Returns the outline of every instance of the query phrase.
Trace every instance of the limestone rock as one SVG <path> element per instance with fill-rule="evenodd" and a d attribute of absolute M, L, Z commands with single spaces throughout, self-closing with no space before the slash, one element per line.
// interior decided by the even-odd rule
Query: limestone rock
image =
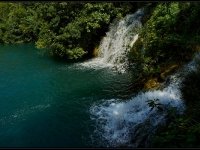
<path fill-rule="evenodd" d="M 99 55 L 99 48 L 95 47 L 93 51 L 93 56 L 96 57 Z"/>
<path fill-rule="evenodd" d="M 160 75 L 161 79 L 164 79 L 162 80 L 166 79 L 166 77 L 173 73 L 178 69 L 179 65 L 178 64 L 174 64 L 172 65 L 168 66 L 170 67 L 165 68 L 165 69 Z"/>
<path fill-rule="evenodd" d="M 152 78 L 150 79 L 145 83 L 144 88 L 147 89 L 155 89 L 159 87 L 160 85 L 160 83 L 159 83 L 157 78 Z"/>

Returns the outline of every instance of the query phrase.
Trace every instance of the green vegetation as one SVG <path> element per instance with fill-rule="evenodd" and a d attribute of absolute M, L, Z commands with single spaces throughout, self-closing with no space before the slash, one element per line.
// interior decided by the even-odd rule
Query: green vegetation
<path fill-rule="evenodd" d="M 144 26 L 140 32 L 140 38 L 135 44 L 132 49 L 130 53 L 130 60 L 134 63 L 138 62 L 137 65 L 138 71 L 145 76 L 158 76 L 161 72 L 163 65 L 165 65 L 169 62 L 180 63 L 184 63 L 191 59 L 195 51 L 192 47 L 200 42 L 199 30 L 200 30 L 199 26 L 200 24 L 199 19 L 199 15 L 198 15 L 200 11 L 198 3 L 171 2 L 169 3 L 161 3 L 157 4 L 157 6 L 152 8 L 150 18 L 145 22 Z"/>
<path fill-rule="evenodd" d="M 101 37 L 105 35 L 105 33 L 108 29 L 109 24 L 113 19 L 122 17 L 127 13 L 135 10 L 135 5 L 128 3 L 85 3 L 65 2 L 37 3 L 33 3 L 28 2 L 24 3 L 0 3 L 1 14 L 0 27 L 0 43 L 14 43 L 31 42 L 35 42 L 37 48 L 45 48 L 49 50 L 48 52 L 54 56 L 57 56 L 61 58 L 70 59 L 74 60 L 82 58 L 85 56 L 91 56 L 92 52 L 95 47 L 100 41 Z"/>
<path fill-rule="evenodd" d="M 194 71 L 189 74 L 184 80 L 181 89 L 186 105 L 187 106 L 184 115 L 173 115 L 175 116 L 169 115 L 169 117 L 170 121 L 168 122 L 167 126 L 163 127 L 159 130 L 157 135 L 155 136 L 153 141 L 151 147 L 161 147 L 182 148 L 195 148 L 200 147 L 199 139 L 200 137 L 200 106 L 200 92 L 199 94 L 200 88 L 200 66 L 198 66 L 197 71 Z"/>
<path fill-rule="evenodd" d="M 100 41 L 108 29 L 109 24 L 115 19 L 119 19 L 129 13 L 133 13 L 138 8 L 149 3 L 98 3 L 53 2 L 47 3 L 35 3 L 26 2 L 22 3 L 0 3 L 0 42 L 5 44 L 12 43 L 21 43 L 34 42 L 37 48 L 44 49 L 53 56 L 67 60 L 78 60 L 91 57 L 95 48 L 98 47 Z M 189 61 L 193 56 L 195 52 L 199 50 L 200 38 L 200 8 L 198 2 L 159 2 L 155 3 L 150 3 L 145 9 L 146 14 L 143 20 L 144 27 L 140 31 L 138 39 L 132 48 L 129 54 L 130 68 L 133 72 L 134 78 L 138 79 L 135 85 L 141 89 L 148 79 L 153 78 L 157 81 L 162 82 L 166 76 L 172 74 L 176 68 Z M 187 109 L 184 115 L 178 116 L 173 113 L 169 114 L 169 121 L 167 125 L 159 130 L 159 133 L 155 135 L 152 145 L 152 147 L 200 147 L 198 141 L 200 134 L 200 93 L 200 68 L 197 72 L 193 72 L 185 78 L 182 89 L 183 97 L 186 101 Z M 158 104 L 149 99 L 148 104 L 153 108 L 157 108 Z"/>
<path fill-rule="evenodd" d="M 195 52 L 199 51 L 200 36 L 200 22 L 198 18 L 200 18 L 200 10 L 199 3 L 187 2 L 171 2 L 167 3 L 161 3 L 152 8 L 151 14 L 145 23 L 143 28 L 140 32 L 140 37 L 133 47 L 130 53 L 130 59 L 136 66 L 136 67 L 140 73 L 141 78 L 149 78 L 156 77 L 159 79 L 161 78 L 163 70 L 167 70 L 166 66 L 171 63 L 174 64 L 179 64 L 179 66 L 191 60 Z M 188 75 L 184 80 L 181 90 L 184 99 L 186 104 L 186 110 L 184 115 L 177 115 L 174 111 L 169 111 L 168 117 L 168 121 L 166 126 L 160 128 L 156 135 L 155 135 L 151 144 L 151 147 L 169 147 L 173 148 L 196 147 L 200 147 L 200 145 L 198 141 L 200 137 L 200 115 L 199 111 L 200 107 L 200 97 L 199 93 L 200 89 L 200 67 L 198 67 L 197 72 L 193 72 Z M 157 107 L 157 103 L 152 103 L 152 101 L 148 101 L 148 103 L 152 108 Z"/>

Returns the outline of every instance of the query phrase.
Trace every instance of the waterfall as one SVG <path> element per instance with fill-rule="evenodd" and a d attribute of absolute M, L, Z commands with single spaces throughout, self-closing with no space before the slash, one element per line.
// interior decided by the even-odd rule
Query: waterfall
<path fill-rule="evenodd" d="M 148 143 L 148 141 L 155 132 L 158 126 L 165 123 L 168 108 L 174 108 L 179 114 L 183 113 L 185 108 L 184 103 L 181 96 L 180 88 L 183 78 L 191 71 L 195 71 L 196 67 L 196 60 L 200 60 L 200 55 L 198 54 L 190 63 L 185 66 L 174 75 L 170 77 L 170 84 L 161 90 L 154 90 L 140 93 L 136 96 L 126 101 L 121 101 L 117 99 L 106 100 L 102 100 L 103 102 L 99 104 L 95 103 L 90 109 L 91 119 L 95 121 L 96 128 L 94 132 L 93 137 L 97 136 L 100 142 L 99 141 L 100 146 L 115 147 L 123 146 L 138 147 L 142 143 L 145 147 Z M 161 111 L 155 108 L 151 109 L 147 102 L 148 100 L 152 100 L 157 103 L 161 104 L 165 109 Z"/>
<path fill-rule="evenodd" d="M 99 68 L 105 67 L 114 68 L 118 71 L 121 72 L 125 72 L 128 62 L 126 55 L 138 38 L 138 31 L 142 26 L 141 19 L 143 15 L 143 9 L 139 9 L 138 11 L 133 14 L 130 14 L 118 21 L 116 20 L 110 25 L 109 30 L 106 34 L 106 35 L 102 40 L 100 43 L 99 50 L 99 55 L 98 57 L 86 62 L 82 63 L 81 65 L 86 67 Z"/>

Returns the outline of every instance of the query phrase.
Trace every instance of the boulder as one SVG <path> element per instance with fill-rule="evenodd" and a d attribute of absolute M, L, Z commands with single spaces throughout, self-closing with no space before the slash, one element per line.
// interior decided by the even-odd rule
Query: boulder
<path fill-rule="evenodd" d="M 157 78 L 152 78 L 150 79 L 144 84 L 144 88 L 147 89 L 157 89 L 160 85 L 160 81 L 159 83 Z"/>
<path fill-rule="evenodd" d="M 160 75 L 161 79 L 165 80 L 167 76 L 168 76 L 174 73 L 179 67 L 179 65 L 177 64 L 173 64 L 165 68 L 161 74 Z"/>

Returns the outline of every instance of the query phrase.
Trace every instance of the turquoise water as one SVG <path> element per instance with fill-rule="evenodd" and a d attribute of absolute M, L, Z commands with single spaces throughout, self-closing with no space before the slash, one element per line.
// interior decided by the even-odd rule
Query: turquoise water
<path fill-rule="evenodd" d="M 101 69 L 85 68 L 78 64 L 70 64 L 63 62 L 54 60 L 46 56 L 42 56 L 37 49 L 34 48 L 35 45 L 27 44 L 25 45 L 14 45 L 0 46 L 0 147 L 96 147 L 99 139 L 91 139 L 95 126 L 95 125 L 90 118 L 89 110 L 91 106 L 108 99 L 116 98 L 120 98 L 127 95 L 127 88 L 131 81 L 131 77 L 129 73 L 119 74 L 109 69 Z"/>

